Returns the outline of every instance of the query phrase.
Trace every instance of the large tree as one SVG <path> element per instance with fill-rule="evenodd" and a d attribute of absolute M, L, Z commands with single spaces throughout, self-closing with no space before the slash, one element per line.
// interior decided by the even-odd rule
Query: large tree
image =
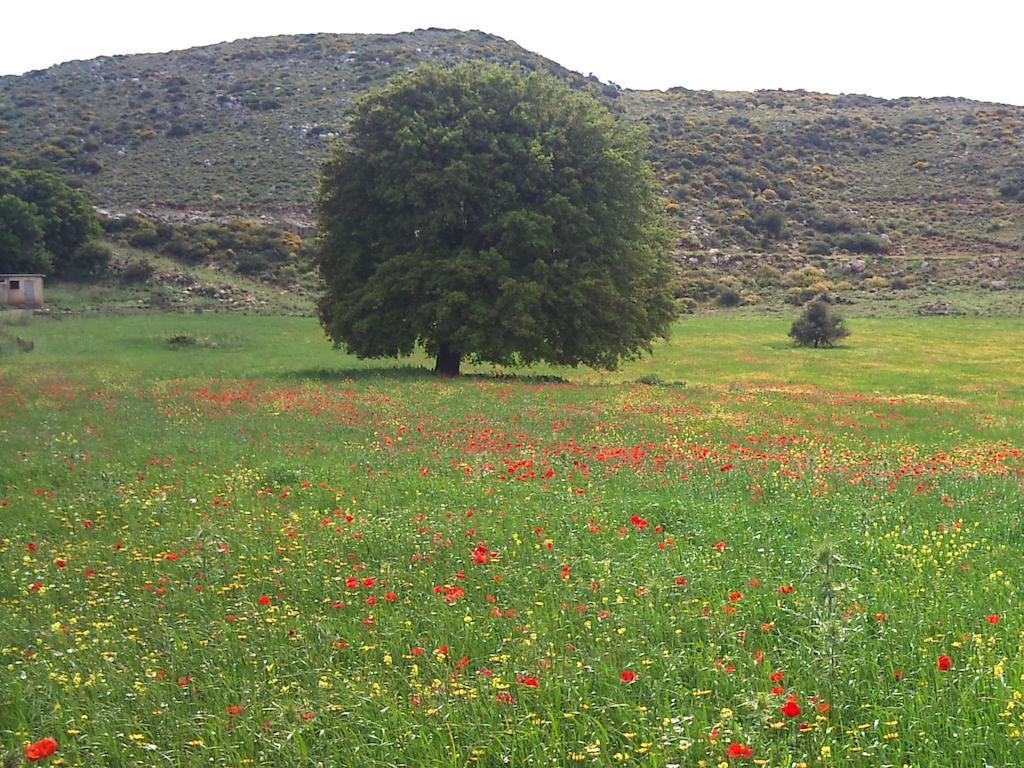
<path fill-rule="evenodd" d="M 437 372 L 457 375 L 462 357 L 499 364 L 529 364 L 537 361 L 608 368 L 650 349 L 650 341 L 667 333 L 676 310 L 668 286 L 671 274 L 666 234 L 641 131 L 620 124 L 599 102 L 543 74 L 522 75 L 504 67 L 467 64 L 449 68 L 425 67 L 400 77 L 356 103 L 347 138 L 323 166 L 318 202 L 319 238 L 318 263 L 327 288 L 319 303 L 320 319 L 330 339 L 362 357 L 406 356 L 419 344 L 435 359 Z"/>

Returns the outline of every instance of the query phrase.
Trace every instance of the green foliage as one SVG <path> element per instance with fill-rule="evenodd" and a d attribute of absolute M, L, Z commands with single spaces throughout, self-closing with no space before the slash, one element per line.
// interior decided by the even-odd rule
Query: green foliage
<path fill-rule="evenodd" d="M 196 345 L 197 341 L 195 336 L 188 334 L 173 334 L 167 338 L 167 344 L 173 348 L 181 348 Z"/>
<path fill-rule="evenodd" d="M 823 347 L 832 347 L 837 341 L 848 336 L 849 332 L 842 317 L 825 301 L 821 299 L 817 299 L 807 304 L 801 316 L 793 324 L 789 332 L 790 336 L 798 346 Z"/>
<path fill-rule="evenodd" d="M 49 254 L 43 246 L 43 232 L 35 206 L 9 194 L 0 195 L 0 272 L 13 273 L 48 273 L 52 268 L 52 262 Z"/>
<path fill-rule="evenodd" d="M 764 213 L 756 219 L 756 224 L 763 232 L 766 237 L 771 239 L 778 240 L 783 236 L 785 225 L 785 217 L 780 211 L 772 210 Z"/>
<path fill-rule="evenodd" d="M 75 251 L 73 257 L 73 272 L 65 272 L 65 275 L 70 274 L 77 276 L 93 276 L 101 274 L 107 269 L 112 255 L 110 247 L 104 242 L 97 240 L 88 240 L 80 245 Z"/>
<path fill-rule="evenodd" d="M 143 248 L 153 247 L 159 244 L 161 240 L 160 234 L 157 229 L 152 223 L 140 220 L 139 226 L 132 228 L 130 233 L 127 237 L 127 241 L 131 246 Z"/>
<path fill-rule="evenodd" d="M 787 287 L 786 297 L 789 304 L 802 305 L 818 297 L 828 294 L 831 289 L 831 285 L 826 278 L 824 271 L 816 267 L 809 266 L 785 273 L 782 278 L 783 285 Z"/>
<path fill-rule="evenodd" d="M 355 105 L 348 144 L 340 146 L 323 169 L 318 204 L 321 239 L 317 257 L 327 289 L 320 303 L 320 318 L 329 337 L 362 357 L 407 355 L 419 344 L 438 358 L 438 369 L 455 374 L 462 356 L 498 364 L 548 362 L 609 368 L 650 348 L 650 340 L 667 332 L 675 312 L 668 286 L 672 270 L 641 132 L 624 128 L 598 103 L 544 75 L 522 76 L 498 65 L 424 68 L 397 79 Z"/>
<path fill-rule="evenodd" d="M 1008 178 L 999 185 L 998 190 L 1001 196 L 1008 200 L 1024 203 L 1024 170 L 1018 172 L 1018 175 Z"/>
<path fill-rule="evenodd" d="M 828 241 L 822 240 L 814 240 L 809 243 L 806 248 L 806 253 L 813 255 L 830 255 L 832 252 L 832 246 Z"/>
<path fill-rule="evenodd" d="M 718 288 L 716 299 L 716 303 L 720 306 L 726 308 L 730 308 L 738 306 L 742 303 L 742 297 L 739 290 L 732 286 L 727 285 L 723 285 Z"/>
<path fill-rule="evenodd" d="M 888 251 L 888 247 L 883 240 L 876 236 L 865 233 L 857 233 L 843 236 L 837 239 L 836 243 L 839 248 L 853 253 L 874 254 L 880 254 Z"/>
<path fill-rule="evenodd" d="M 31 227 L 25 229 L 25 214 L 30 213 L 42 235 L 41 240 L 33 240 L 36 250 L 42 252 L 33 257 L 29 256 L 27 260 L 43 267 L 49 262 L 54 273 L 61 276 L 79 276 L 91 273 L 106 264 L 97 248 L 87 245 L 88 241 L 100 234 L 98 220 L 85 193 L 70 187 L 58 176 L 41 170 L 16 170 L 0 168 L 0 195 L 19 199 L 25 205 L 18 207 L 9 202 L 4 214 L 22 223 L 18 225 L 22 238 L 27 237 L 31 240 Z M 25 249 L 26 240 L 22 239 L 20 253 L 23 260 L 32 248 Z"/>
<path fill-rule="evenodd" d="M 774 286 L 779 284 L 782 278 L 782 274 L 780 270 L 768 264 L 762 264 L 756 270 L 754 275 L 755 283 L 759 286 Z"/>
<path fill-rule="evenodd" d="M 156 272 L 156 267 L 149 259 L 143 258 L 134 260 L 130 262 L 121 269 L 120 277 L 124 282 L 132 284 L 139 284 L 148 282 Z"/>
<path fill-rule="evenodd" d="M 242 219 L 203 223 L 154 221 L 138 215 L 106 220 L 104 225 L 109 235 L 134 247 L 153 249 L 184 264 L 195 265 L 208 262 L 241 274 L 277 282 L 294 282 L 300 274 L 308 274 L 312 267 L 311 257 L 301 236 L 293 232 L 252 220 Z"/>

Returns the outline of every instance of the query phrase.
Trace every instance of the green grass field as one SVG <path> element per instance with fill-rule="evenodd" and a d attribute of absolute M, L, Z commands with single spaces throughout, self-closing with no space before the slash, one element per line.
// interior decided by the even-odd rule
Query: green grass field
<path fill-rule="evenodd" d="M 1021 764 L 1024 748 L 1024 623 L 1020 611 L 1024 502 L 1024 327 L 1018 320 L 947 318 L 850 321 L 852 335 L 841 349 L 801 351 L 788 344 L 784 319 L 689 318 L 649 357 L 613 373 L 550 368 L 498 372 L 482 367 L 455 381 L 428 376 L 425 361 L 361 361 L 331 349 L 313 319 L 204 314 L 0 321 L 0 756 L 49 736 L 60 744 L 47 763 L 71 766 L 783 766 L 1004 766 Z M 35 343 L 31 353 L 17 352 L 15 336 Z"/>

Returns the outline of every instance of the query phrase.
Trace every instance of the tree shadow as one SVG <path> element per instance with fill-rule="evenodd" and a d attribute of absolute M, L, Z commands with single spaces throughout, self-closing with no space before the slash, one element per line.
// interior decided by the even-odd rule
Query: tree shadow
<path fill-rule="evenodd" d="M 431 368 L 410 365 L 402 366 L 378 366 L 354 368 L 338 368 L 324 367 L 308 368 L 285 371 L 276 371 L 261 378 L 268 380 L 281 380 L 297 382 L 337 383 L 346 381 L 365 382 L 404 382 L 415 381 L 448 382 L 457 381 L 522 384 L 570 384 L 569 380 L 559 376 L 543 374 L 515 373 L 504 371 L 463 373 L 457 377 L 451 377 L 436 373 Z"/>
<path fill-rule="evenodd" d="M 432 371 L 424 367 L 407 365 L 405 366 L 374 366 L 350 368 L 316 367 L 282 371 L 275 371 L 263 378 L 267 379 L 331 383 L 346 381 L 397 380 L 429 380 L 436 377 Z"/>
<path fill-rule="evenodd" d="M 806 350 L 829 351 L 849 351 L 853 349 L 853 346 L 840 344 L 831 346 L 821 346 L 817 347 L 797 345 L 792 342 L 778 341 L 780 342 L 772 342 L 765 345 L 768 349 L 775 350 Z"/>

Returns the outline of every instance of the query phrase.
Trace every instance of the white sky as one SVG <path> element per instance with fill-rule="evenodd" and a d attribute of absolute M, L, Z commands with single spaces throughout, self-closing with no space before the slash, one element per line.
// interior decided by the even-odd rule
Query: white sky
<path fill-rule="evenodd" d="M 805 89 L 833 93 L 865 93 L 876 96 L 955 96 L 1024 105 L 1024 0 L 714 0 L 663 2 L 538 2 L 531 0 L 376 1 L 346 2 L 187 0 L 11 0 L 0 15 L 0 74 L 16 74 L 69 60 L 116 54 L 165 51 L 247 37 L 313 32 L 395 32 L 427 27 L 478 29 L 504 37 L 575 70 L 630 88 L 666 88 L 677 85 L 698 89 L 751 90 L 761 88 Z"/>

